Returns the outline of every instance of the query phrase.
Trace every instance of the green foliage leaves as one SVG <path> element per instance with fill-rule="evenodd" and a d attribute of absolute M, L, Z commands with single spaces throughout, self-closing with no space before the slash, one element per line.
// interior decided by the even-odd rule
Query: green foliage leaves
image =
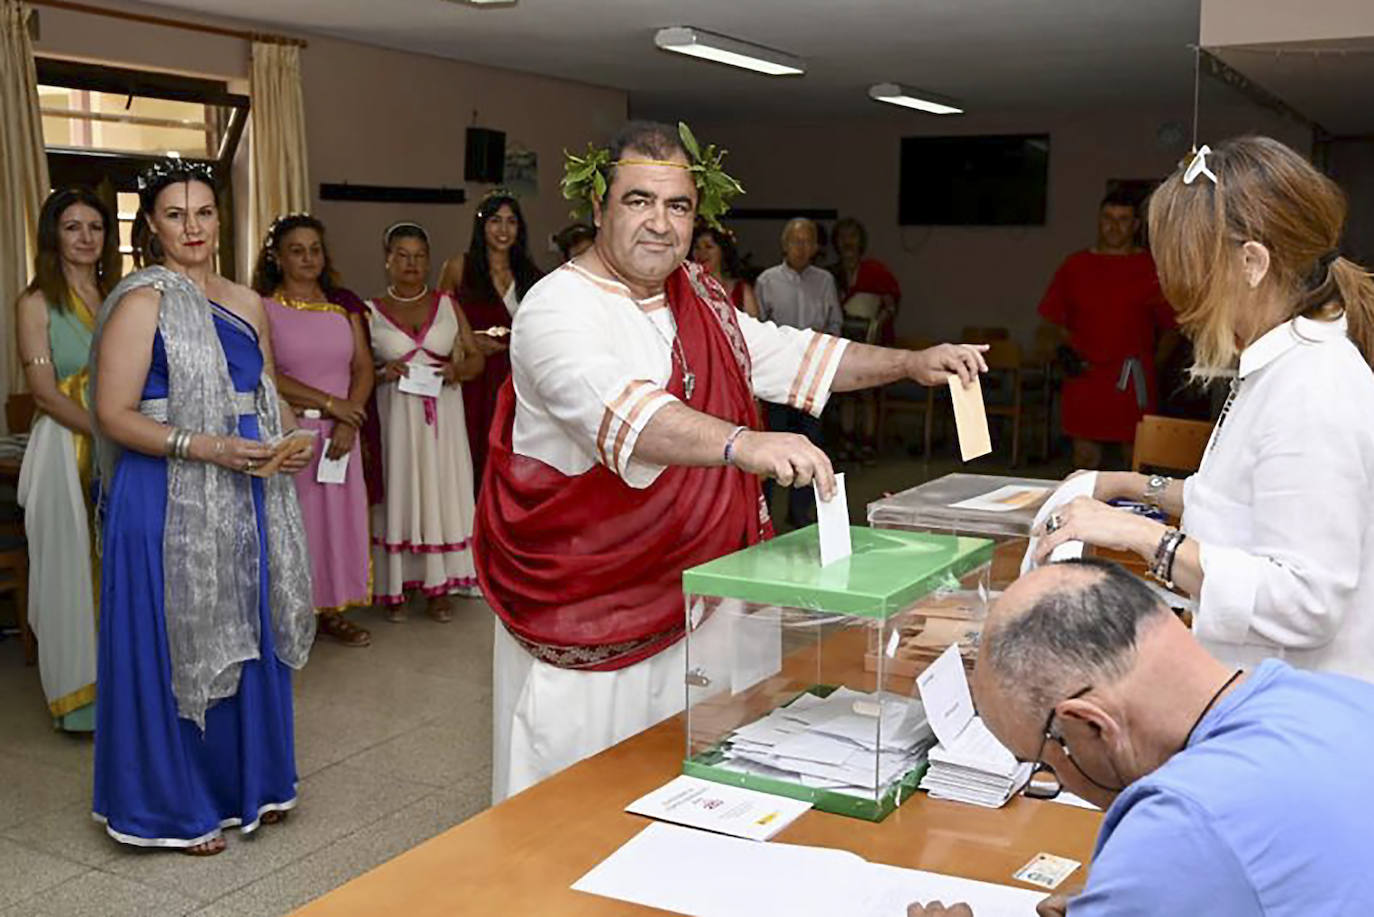
<path fill-rule="evenodd" d="M 720 218 L 728 211 L 731 200 L 745 191 L 739 182 L 724 171 L 723 162 L 726 152 L 712 143 L 703 149 L 687 125 L 679 121 L 679 137 L 691 160 L 689 168 L 698 192 L 697 214 L 709 225 L 720 229 Z M 596 148 L 589 144 L 585 154 L 578 155 L 565 150 L 565 172 L 560 184 L 563 196 L 574 203 L 573 217 L 583 219 L 590 215 L 592 199 L 603 200 L 608 189 L 607 175 L 611 164 L 609 148 Z"/>

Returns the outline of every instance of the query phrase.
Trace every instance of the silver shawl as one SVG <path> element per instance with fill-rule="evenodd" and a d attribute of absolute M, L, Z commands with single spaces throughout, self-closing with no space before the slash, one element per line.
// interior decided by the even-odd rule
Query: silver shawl
<path fill-rule="evenodd" d="M 301 513 L 293 482 L 282 474 L 263 480 L 268 570 L 260 570 L 259 533 L 250 476 L 211 463 L 167 458 L 167 500 L 163 540 L 164 607 L 173 692 L 179 715 L 204 728 L 206 711 L 214 702 L 237 693 L 241 663 L 260 657 L 260 576 L 269 577 L 271 623 L 277 659 L 295 670 L 305 665 L 315 632 L 309 562 Z M 100 309 L 92 347 L 90 392 L 93 417 L 98 419 L 99 353 L 104 328 L 127 292 L 150 285 L 161 293 L 158 322 L 168 361 L 167 423 L 193 432 L 237 436 L 238 420 L 235 391 L 207 298 L 187 277 L 163 267 L 152 267 L 130 274 L 112 291 Z M 262 435 L 267 440 L 282 433 L 277 388 L 265 372 L 253 397 Z M 121 450 L 96 421 L 95 426 L 96 471 L 104 503 Z"/>

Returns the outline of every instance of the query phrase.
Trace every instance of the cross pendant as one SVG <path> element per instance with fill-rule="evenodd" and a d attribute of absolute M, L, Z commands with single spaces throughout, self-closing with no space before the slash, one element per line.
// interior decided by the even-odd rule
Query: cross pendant
<path fill-rule="evenodd" d="M 696 378 L 694 373 L 688 372 L 684 374 L 684 386 L 686 399 L 690 400 L 693 396 Z"/>

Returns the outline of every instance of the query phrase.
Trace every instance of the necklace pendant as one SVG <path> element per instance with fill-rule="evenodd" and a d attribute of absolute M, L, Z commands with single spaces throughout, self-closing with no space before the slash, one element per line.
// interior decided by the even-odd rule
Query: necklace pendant
<path fill-rule="evenodd" d="M 684 373 L 684 386 L 686 398 L 689 401 L 693 396 L 695 385 L 695 374 L 690 372 Z"/>

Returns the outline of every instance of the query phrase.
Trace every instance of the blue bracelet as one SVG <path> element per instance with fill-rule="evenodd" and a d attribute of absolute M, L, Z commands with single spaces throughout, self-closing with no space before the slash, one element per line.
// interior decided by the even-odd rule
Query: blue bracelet
<path fill-rule="evenodd" d="M 725 465 L 732 465 L 733 461 L 734 445 L 739 436 L 748 429 L 746 426 L 737 426 L 731 432 L 726 439 L 723 451 L 723 460 Z"/>

